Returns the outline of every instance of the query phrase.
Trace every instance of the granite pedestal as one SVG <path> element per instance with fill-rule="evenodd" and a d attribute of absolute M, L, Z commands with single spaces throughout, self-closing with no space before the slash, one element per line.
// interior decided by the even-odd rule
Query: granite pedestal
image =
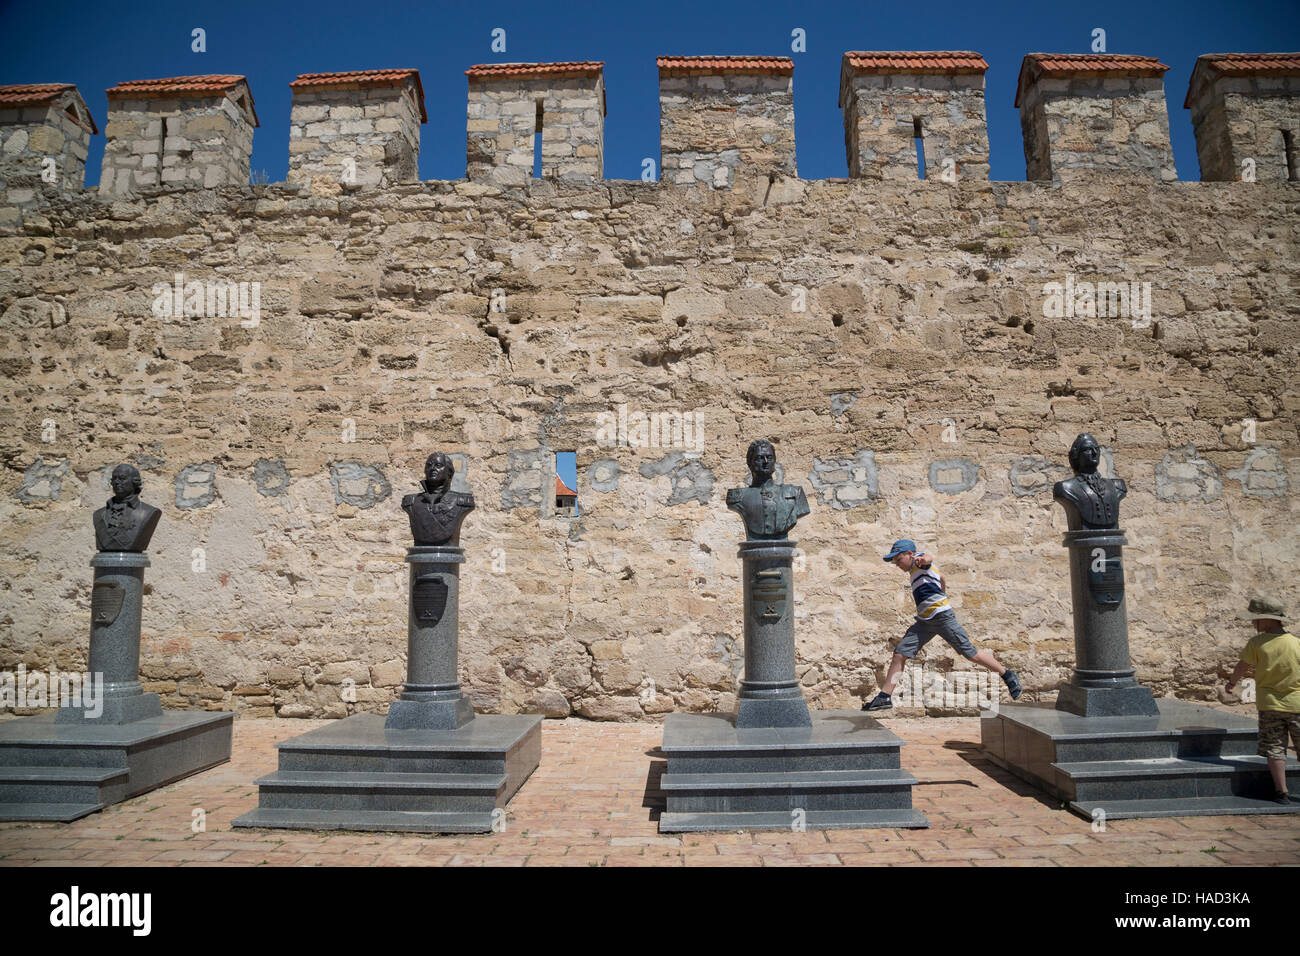
<path fill-rule="evenodd" d="M 1265 759 L 1256 755 L 1258 720 L 1183 701 L 1157 698 L 1137 681 L 1129 651 L 1121 551 L 1126 541 L 1120 529 L 1067 530 L 1062 544 L 1069 549 L 1077 660 L 1070 681 L 1061 687 L 1054 707 L 1012 703 L 981 719 L 981 744 L 994 762 L 1067 804 L 1071 810 L 1087 818 L 1115 818 L 1300 812 L 1300 805 L 1281 806 L 1272 802 L 1273 786 Z M 1288 760 L 1288 779 L 1300 785 L 1300 766 Z"/>
<path fill-rule="evenodd" d="M 116 724 L 89 721 L 84 725 L 58 722 L 54 713 L 0 722 L 0 821 L 68 822 L 230 760 L 234 714 L 164 711 L 160 716 Z"/>
<path fill-rule="evenodd" d="M 1060 689 L 1055 707 L 1015 703 L 981 716 L 982 747 L 994 762 L 1067 804 L 1071 810 L 1090 819 L 1300 812 L 1300 804 L 1277 804 L 1266 759 L 1257 756 L 1258 720 L 1183 701 L 1157 698 L 1137 680 L 1129 652 L 1122 550 L 1127 541 L 1119 524 L 1119 508 L 1128 488 L 1122 479 L 1099 477 L 1100 445 L 1086 432 L 1076 438 L 1069 455 L 1075 477 L 1054 484 L 1053 497 L 1064 509 L 1068 525 L 1062 543 L 1069 553 L 1076 661 L 1070 681 Z M 1300 766 L 1287 759 L 1288 788 L 1294 793 L 1300 781 Z"/>
<path fill-rule="evenodd" d="M 144 569 L 151 563 L 141 552 L 99 551 L 90 562 L 94 570 L 89 672 L 103 682 L 99 706 L 67 705 L 52 713 L 0 722 L 0 821 L 69 821 L 230 760 L 233 713 L 163 712 L 158 695 L 143 693 L 138 677 Z"/>
<path fill-rule="evenodd" d="M 541 761 L 541 715 L 479 715 L 456 730 L 387 729 L 384 715 L 359 714 L 278 743 L 278 770 L 255 781 L 259 789 L 259 807 L 237 818 L 232 826 L 325 830 L 392 831 L 437 833 L 489 831 L 500 827 L 501 811 Z"/>
<path fill-rule="evenodd" d="M 500 830 L 505 806 L 540 763 L 542 715 L 475 715 L 457 680 L 459 569 L 465 553 L 455 545 L 417 546 L 408 549 L 408 676 L 400 698 L 391 705 L 387 716 L 360 713 L 277 744 L 278 770 L 255 781 L 259 789 L 259 807 L 232 822 L 235 827 L 446 833 Z"/>
<path fill-rule="evenodd" d="M 1256 755 L 1258 725 L 1255 719 L 1179 700 L 1156 698 L 1157 715 L 1086 717 L 1042 705 L 1007 704 L 981 718 L 982 747 L 995 763 L 1067 804 L 1071 811 L 1090 819 L 1235 814 L 1300 813 L 1300 804 L 1279 805 L 1272 802 L 1273 786 L 1265 759 Z M 1287 775 L 1290 792 L 1300 792 L 1300 762 L 1287 758 Z"/>

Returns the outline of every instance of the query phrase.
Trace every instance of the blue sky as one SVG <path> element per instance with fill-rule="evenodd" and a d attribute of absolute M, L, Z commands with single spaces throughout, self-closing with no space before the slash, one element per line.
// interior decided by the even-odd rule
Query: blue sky
<path fill-rule="evenodd" d="M 1012 106 L 1019 63 L 1026 52 L 1089 52 L 1094 27 L 1106 30 L 1107 52 L 1155 55 L 1171 67 L 1165 78 L 1176 164 L 1181 179 L 1200 178 L 1190 120 L 1182 105 L 1195 56 L 1205 52 L 1300 51 L 1300 7 L 1295 0 L 1228 3 L 1190 2 L 981 3 L 928 0 L 924 3 L 822 2 L 780 3 L 659 0 L 610 4 L 516 2 L 398 3 L 335 0 L 239 2 L 40 3 L 0 0 L 0 82 L 76 82 L 102 130 L 106 112 L 105 88 L 123 80 L 201 73 L 247 74 L 262 126 L 256 131 L 252 166 L 275 182 L 286 177 L 290 81 L 300 72 L 415 66 L 421 74 L 430 122 L 422 128 L 421 179 L 453 179 L 465 176 L 465 68 L 480 62 L 604 59 L 609 110 L 605 132 L 606 178 L 639 179 L 643 157 L 658 158 L 657 54 L 747 54 L 794 55 L 797 155 L 800 176 L 811 179 L 846 176 L 841 114 L 836 104 L 840 56 L 847 49 L 976 50 L 988 60 L 987 97 L 993 180 L 1023 180 L 1025 171 L 1018 113 Z M 93 138 L 86 185 L 96 184 L 105 139 Z M 791 53 L 791 32 L 798 27 L 806 32 L 807 52 Z M 191 30 L 205 29 L 207 52 L 191 52 Z M 506 29 L 506 52 L 492 53 L 491 32 Z"/>

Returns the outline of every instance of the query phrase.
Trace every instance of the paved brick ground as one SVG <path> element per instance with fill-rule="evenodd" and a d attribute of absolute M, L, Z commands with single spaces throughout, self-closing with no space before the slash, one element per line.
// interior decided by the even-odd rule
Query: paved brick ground
<path fill-rule="evenodd" d="M 914 803 L 932 821 L 930 830 L 809 831 L 660 836 L 656 828 L 662 797 L 656 786 L 664 761 L 653 752 L 661 740 L 661 725 L 552 721 L 544 723 L 542 765 L 511 802 L 505 833 L 453 836 L 231 830 L 231 820 L 257 804 L 254 778 L 275 769 L 274 743 L 321 725 L 324 721 L 236 720 L 232 762 L 70 824 L 0 824 L 0 865 L 183 865 L 503 865 L 763 866 L 825 864 L 925 866 L 1300 865 L 1300 815 L 1111 821 L 1101 833 L 987 761 L 978 750 L 978 718 L 892 718 L 885 722 L 906 741 L 903 765 L 922 781 L 914 790 Z M 193 809 L 206 811 L 206 831 L 192 832 Z"/>

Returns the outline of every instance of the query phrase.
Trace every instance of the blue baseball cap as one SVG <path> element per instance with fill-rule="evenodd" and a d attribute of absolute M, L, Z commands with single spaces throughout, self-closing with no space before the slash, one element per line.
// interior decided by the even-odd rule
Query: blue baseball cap
<path fill-rule="evenodd" d="M 917 546 L 914 541 L 907 539 L 901 539 L 894 542 L 890 552 L 884 556 L 884 562 L 890 562 L 901 553 L 908 551 L 914 552 L 918 550 Z"/>

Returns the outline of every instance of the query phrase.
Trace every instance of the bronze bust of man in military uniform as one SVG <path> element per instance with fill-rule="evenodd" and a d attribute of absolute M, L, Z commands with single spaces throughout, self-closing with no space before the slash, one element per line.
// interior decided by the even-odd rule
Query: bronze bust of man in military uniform
<path fill-rule="evenodd" d="M 745 522 L 749 540 L 784 540 L 800 518 L 811 512 L 801 486 L 775 483 L 772 478 L 776 463 L 774 446 L 769 441 L 761 439 L 750 444 L 747 454 L 747 462 L 752 474 L 752 484 L 748 487 L 728 489 L 726 496 L 727 508 L 739 513 Z"/>
<path fill-rule="evenodd" d="M 450 487 L 454 471 L 454 462 L 445 453 L 435 452 L 427 458 L 421 492 L 404 496 L 401 506 L 408 514 L 415 546 L 459 545 L 460 527 L 466 516 L 476 506 L 472 494 L 452 491 Z"/>
<path fill-rule="evenodd" d="M 1119 503 L 1127 494 L 1126 482 L 1117 478 L 1107 479 L 1097 473 L 1100 456 L 1100 446 L 1092 434 L 1084 433 L 1077 436 L 1069 452 L 1070 464 L 1075 473 L 1074 477 L 1056 483 L 1053 488 L 1054 499 L 1061 503 L 1066 513 L 1070 531 L 1119 529 Z"/>
<path fill-rule="evenodd" d="M 101 551 L 145 552 L 161 517 L 161 510 L 139 500 L 142 487 L 142 480 L 139 471 L 129 464 L 121 464 L 114 468 L 111 477 L 113 497 L 107 501 L 105 507 L 94 512 L 93 517 L 97 549 Z"/>

